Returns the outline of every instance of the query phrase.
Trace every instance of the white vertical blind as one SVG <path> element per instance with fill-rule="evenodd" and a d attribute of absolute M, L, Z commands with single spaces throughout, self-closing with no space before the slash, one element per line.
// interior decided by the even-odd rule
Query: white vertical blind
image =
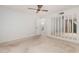
<path fill-rule="evenodd" d="M 58 37 L 59 35 L 59 22 L 60 20 L 58 16 L 58 18 Z"/>
<path fill-rule="evenodd" d="M 68 21 L 67 19 L 67 33 L 69 33 L 69 17 L 67 17 Z"/>
<path fill-rule="evenodd" d="M 66 17 L 64 17 L 64 33 L 65 35 L 66 27 Z M 64 37 L 65 39 L 65 36 Z"/>
<path fill-rule="evenodd" d="M 60 30 L 61 34 L 62 37 L 62 16 L 60 16 L 60 22 L 61 20 L 60 24 L 61 28 L 60 26 L 61 30 L 60 28 L 61 32 Z"/>
<path fill-rule="evenodd" d="M 55 36 L 56 34 L 56 17 L 54 17 L 55 29 Z"/>
<path fill-rule="evenodd" d="M 73 38 L 73 20 L 74 20 L 72 16 L 72 40 Z"/>

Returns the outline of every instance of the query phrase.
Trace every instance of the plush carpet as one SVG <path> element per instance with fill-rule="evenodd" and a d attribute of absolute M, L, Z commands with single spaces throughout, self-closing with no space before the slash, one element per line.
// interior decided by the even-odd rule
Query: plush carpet
<path fill-rule="evenodd" d="M 12 41 L 3 43 L 0 44 L 0 52 L 3 53 L 68 53 L 79 52 L 79 44 L 77 44 L 65 41 L 57 39 L 46 37 L 48 36 L 35 36 L 33 37 L 25 38 Z"/>

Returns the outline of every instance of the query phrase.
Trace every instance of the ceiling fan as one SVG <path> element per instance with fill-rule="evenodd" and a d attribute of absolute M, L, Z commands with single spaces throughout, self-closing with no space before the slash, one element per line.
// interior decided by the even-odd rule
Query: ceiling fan
<path fill-rule="evenodd" d="M 27 9 L 36 10 L 36 14 L 37 13 L 40 11 L 48 12 L 48 10 L 44 10 L 40 9 L 44 6 L 42 5 L 37 5 L 37 9 L 33 8 L 29 8 Z"/>

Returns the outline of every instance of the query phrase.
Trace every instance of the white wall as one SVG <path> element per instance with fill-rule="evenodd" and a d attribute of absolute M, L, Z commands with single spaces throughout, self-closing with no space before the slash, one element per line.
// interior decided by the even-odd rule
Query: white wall
<path fill-rule="evenodd" d="M 51 34 L 51 18 L 47 18 L 46 27 L 46 33 L 47 35 Z"/>
<path fill-rule="evenodd" d="M 0 42 L 3 42 L 17 39 L 26 37 L 30 36 L 35 35 L 35 20 L 38 18 L 36 16 L 27 14 L 27 13 L 18 12 L 10 9 L 6 8 L 0 6 Z"/>

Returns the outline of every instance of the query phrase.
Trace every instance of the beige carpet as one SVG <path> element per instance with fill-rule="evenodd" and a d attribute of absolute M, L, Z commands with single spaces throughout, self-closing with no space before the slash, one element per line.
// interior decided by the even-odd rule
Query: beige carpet
<path fill-rule="evenodd" d="M 1 43 L 0 46 L 0 52 L 11 53 L 28 53 L 26 52 L 31 53 L 63 53 L 70 52 L 68 53 L 73 52 L 79 52 L 79 44 L 77 44 L 65 41 L 57 39 L 51 38 L 44 36 L 35 36 L 33 37 L 21 39 L 16 40 L 4 43 Z"/>

